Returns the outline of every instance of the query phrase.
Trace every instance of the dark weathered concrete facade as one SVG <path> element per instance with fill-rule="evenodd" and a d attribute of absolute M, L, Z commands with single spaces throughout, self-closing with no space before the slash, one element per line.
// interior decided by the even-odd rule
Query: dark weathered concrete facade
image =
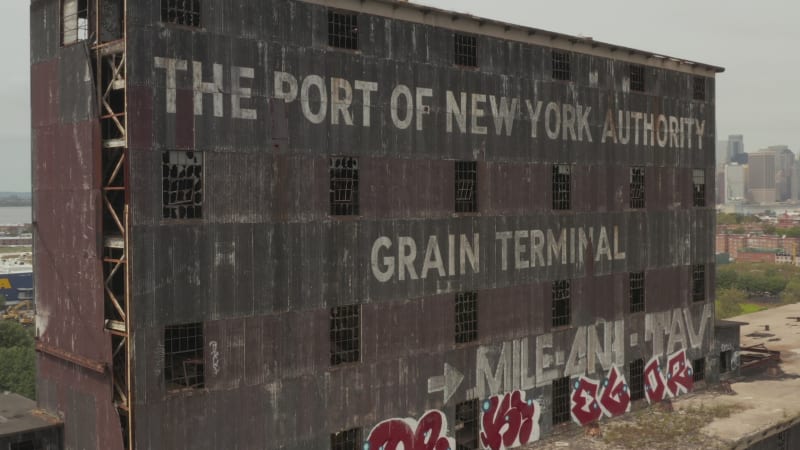
<path fill-rule="evenodd" d="M 456 403 L 522 391 L 542 413 L 535 427 L 551 431 L 552 381 L 561 377 L 603 379 L 612 366 L 627 376 L 630 361 L 658 357 L 663 368 L 669 356 L 684 349 L 687 360 L 705 359 L 707 379 L 716 378 L 713 337 L 714 211 L 714 67 L 393 2 L 263 0 L 244 2 L 203 1 L 200 28 L 163 23 L 161 0 L 127 1 L 125 49 L 127 150 L 126 175 L 129 358 L 132 438 L 136 448 L 329 448 L 331 433 L 361 427 L 364 442 L 376 424 L 391 418 L 420 418 L 427 410 L 440 410 L 453 430 Z M 104 315 L 103 234 L 102 140 L 89 45 L 60 46 L 58 0 L 32 1 L 33 148 L 36 237 L 36 288 L 40 310 L 40 404 L 64 415 L 66 447 L 116 449 L 124 446 L 109 379 L 116 363 Z M 202 154 L 202 218 L 164 219 L 162 157 L 175 149 Z M 165 383 L 165 326 L 202 322 L 205 386 L 171 391 Z M 329 332 L 331 307 L 361 304 L 360 361 L 331 367 Z M 359 215 L 330 216 L 329 158 L 340 154 L 359 158 Z M 329 47 L 328 6 L 358 13 L 358 51 Z M 477 213 L 455 213 L 455 160 L 477 161 Z M 456 293 L 478 292 L 478 340 L 457 344 L 454 337 Z M 568 326 L 552 327 L 552 285 L 557 280 L 571 280 L 571 315 Z M 571 165 L 571 205 L 567 211 L 553 211 L 553 164 Z M 478 68 L 454 65 L 454 32 L 476 37 Z M 644 272 L 645 311 L 629 313 L 629 273 Z M 630 208 L 630 167 L 644 167 L 645 208 Z M 571 81 L 553 80 L 553 50 L 569 53 Z M 696 207 L 692 182 L 699 169 L 704 176 L 705 200 Z M 703 294 L 693 301 L 694 266 L 704 266 Z M 631 90 L 630 66 L 643 68 L 643 91 Z M 698 79 L 703 86 L 703 100 L 694 99 Z M 444 393 L 435 385 L 446 374 Z"/>

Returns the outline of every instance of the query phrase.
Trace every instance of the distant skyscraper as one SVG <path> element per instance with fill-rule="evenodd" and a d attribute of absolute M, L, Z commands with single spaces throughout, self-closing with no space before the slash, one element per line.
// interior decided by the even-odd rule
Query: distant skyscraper
<path fill-rule="evenodd" d="M 725 165 L 725 179 L 724 183 L 725 189 L 725 202 L 734 201 L 742 201 L 745 199 L 747 166 L 732 163 Z"/>
<path fill-rule="evenodd" d="M 715 150 L 716 166 L 718 172 L 724 170 L 724 165 L 730 162 L 728 156 L 728 141 L 722 140 L 717 141 Z"/>
<path fill-rule="evenodd" d="M 792 178 L 794 170 L 794 153 L 785 145 L 769 147 L 756 153 L 748 154 L 749 166 L 748 187 L 752 201 L 759 203 L 768 203 L 786 201 L 792 197 Z"/>
<path fill-rule="evenodd" d="M 727 156 L 726 154 L 727 162 L 736 162 L 740 164 L 743 164 L 747 162 L 747 156 L 744 150 L 743 135 L 729 135 L 727 143 Z"/>

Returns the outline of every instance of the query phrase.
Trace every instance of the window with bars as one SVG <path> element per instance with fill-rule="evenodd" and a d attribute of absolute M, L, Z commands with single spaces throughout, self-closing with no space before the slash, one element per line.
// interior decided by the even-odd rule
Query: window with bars
<path fill-rule="evenodd" d="M 455 304 L 455 339 L 456 343 L 467 343 L 477 340 L 478 336 L 478 315 L 477 292 L 461 292 L 456 295 Z"/>
<path fill-rule="evenodd" d="M 645 67 L 638 65 L 633 65 L 633 64 L 629 66 L 629 75 L 630 87 L 631 91 L 645 92 Z"/>
<path fill-rule="evenodd" d="M 644 272 L 629 273 L 630 305 L 630 313 L 644 312 L 645 307 Z"/>
<path fill-rule="evenodd" d="M 330 309 L 330 345 L 331 365 L 336 365 L 360 361 L 360 321 L 361 305 L 347 305 L 334 307 Z"/>
<path fill-rule="evenodd" d="M 629 362 L 629 378 L 628 376 L 631 401 L 643 399 L 645 396 L 644 381 L 644 359 L 637 359 Z"/>
<path fill-rule="evenodd" d="M 362 436 L 362 430 L 359 428 L 352 429 L 341 431 L 330 435 L 330 450 L 361 450 L 363 445 Z"/>
<path fill-rule="evenodd" d="M 164 151 L 162 155 L 162 179 L 163 219 L 195 219 L 202 218 L 203 192 L 203 153 L 194 151 Z"/>
<path fill-rule="evenodd" d="M 328 45 L 332 47 L 351 50 L 359 50 L 359 45 L 358 14 L 340 11 L 328 10 Z"/>
<path fill-rule="evenodd" d="M 570 421 L 570 381 L 569 377 L 564 377 L 552 381 L 552 424 L 554 425 Z"/>
<path fill-rule="evenodd" d="M 698 207 L 706 207 L 705 171 L 702 169 L 693 169 L 693 206 Z"/>
<path fill-rule="evenodd" d="M 692 265 L 692 300 L 695 302 L 701 302 L 705 300 L 705 292 L 706 288 L 705 284 L 705 266 L 701 264 L 702 265 Z"/>
<path fill-rule="evenodd" d="M 456 161 L 455 166 L 455 208 L 456 212 L 477 212 L 477 162 L 473 161 Z"/>
<path fill-rule="evenodd" d="M 61 41 L 62 45 L 68 45 L 89 39 L 90 21 L 90 17 L 89 0 L 62 0 L 61 5 L 62 22 L 61 23 Z"/>
<path fill-rule="evenodd" d="M 161 0 L 161 18 L 162 22 L 193 27 L 201 27 L 201 21 L 200 0 Z"/>
<path fill-rule="evenodd" d="M 334 157 L 330 159 L 330 214 L 335 216 L 354 215 L 359 215 L 359 183 L 358 162 L 357 158 L 351 157 Z"/>
<path fill-rule="evenodd" d="M 557 327 L 570 325 L 571 320 L 570 303 L 570 282 L 567 280 L 554 281 L 552 285 L 552 326 Z"/>
<path fill-rule="evenodd" d="M 571 175 L 572 169 L 571 165 L 559 164 L 553 166 L 552 175 L 552 206 L 554 210 L 569 210 L 571 207 Z"/>
<path fill-rule="evenodd" d="M 729 350 L 720 352 L 720 370 L 719 368 L 720 373 L 728 373 L 731 369 L 732 350 Z"/>
<path fill-rule="evenodd" d="M 645 208 L 645 171 L 644 167 L 630 167 L 630 200 L 629 204 L 630 208 L 636 209 Z"/>
<path fill-rule="evenodd" d="M 693 77 L 693 100 L 706 101 L 706 81 L 704 77 Z"/>
<path fill-rule="evenodd" d="M 696 382 L 703 381 L 705 378 L 705 358 L 699 358 L 692 361 L 693 381 Z"/>
<path fill-rule="evenodd" d="M 566 52 L 562 52 L 554 50 L 552 52 L 552 80 L 571 81 L 571 73 L 570 54 Z"/>
<path fill-rule="evenodd" d="M 185 388 L 202 388 L 204 384 L 204 360 L 203 353 L 204 343 L 202 323 L 192 323 L 164 327 L 164 371 L 165 383 L 168 390 L 173 390 Z"/>
<path fill-rule="evenodd" d="M 477 40 L 475 36 L 465 35 L 457 33 L 454 36 L 454 61 L 456 65 L 468 67 L 477 67 Z"/>
<path fill-rule="evenodd" d="M 472 450 L 480 448 L 478 439 L 479 425 L 479 403 L 477 398 L 456 404 L 455 413 L 456 420 L 455 425 L 456 450 Z"/>

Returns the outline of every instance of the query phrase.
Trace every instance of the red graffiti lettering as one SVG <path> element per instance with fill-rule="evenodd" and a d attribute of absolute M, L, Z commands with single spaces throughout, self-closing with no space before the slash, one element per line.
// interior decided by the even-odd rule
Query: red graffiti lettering
<path fill-rule="evenodd" d="M 541 412 L 538 402 L 531 400 L 525 400 L 525 393 L 521 391 L 515 391 L 501 396 L 494 396 L 484 401 L 482 407 L 482 426 L 480 436 L 484 447 L 493 450 L 503 450 L 517 447 L 539 440 L 540 430 L 539 420 Z"/>
<path fill-rule="evenodd" d="M 451 450 L 455 448 L 454 439 L 446 437 L 447 431 L 447 421 L 442 411 L 428 411 L 419 421 L 412 419 L 392 419 L 382 422 L 374 427 L 370 433 L 367 442 L 369 450 L 396 450 L 400 449 L 409 450 Z"/>
<path fill-rule="evenodd" d="M 645 395 L 647 400 L 650 404 L 659 402 L 664 399 L 667 394 L 666 386 L 660 367 L 658 356 L 654 356 L 647 364 L 644 369 Z"/>
<path fill-rule="evenodd" d="M 630 393 L 625 378 L 619 371 L 616 366 L 612 366 L 606 379 L 602 384 L 599 399 L 600 406 L 606 416 L 611 417 L 621 415 L 630 410 Z"/>
<path fill-rule="evenodd" d="M 667 380 L 666 384 L 668 392 L 672 397 L 676 397 L 680 395 L 688 392 L 693 389 L 693 370 L 686 357 L 685 350 L 680 350 L 669 357 L 667 367 Z"/>
<path fill-rule="evenodd" d="M 602 382 L 586 377 L 582 377 L 575 381 L 574 388 L 571 398 L 571 418 L 581 426 L 601 419 L 603 415 L 610 417 L 618 416 L 630 410 L 630 394 L 625 378 L 616 366 L 612 366 L 607 376 Z"/>
<path fill-rule="evenodd" d="M 584 377 L 580 377 L 575 383 L 573 392 L 571 398 L 571 417 L 577 424 L 584 425 L 598 420 L 602 417 L 602 412 L 598 403 L 596 400 L 599 386 L 597 381 Z"/>

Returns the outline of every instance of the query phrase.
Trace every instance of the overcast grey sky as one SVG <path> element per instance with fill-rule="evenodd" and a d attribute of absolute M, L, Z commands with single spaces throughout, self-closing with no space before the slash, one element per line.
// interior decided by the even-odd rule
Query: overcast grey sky
<path fill-rule="evenodd" d="M 433 6 L 563 33 L 590 36 L 597 40 L 726 67 L 726 71 L 717 77 L 717 132 L 720 140 L 731 134 L 744 134 L 746 151 L 754 151 L 769 145 L 786 144 L 796 152 L 800 149 L 800 69 L 800 26 L 796 25 L 800 14 L 800 3 L 792 0 L 773 0 L 766 2 L 747 0 L 673 0 L 658 2 L 646 2 L 631 0 L 573 0 L 569 1 L 513 0 L 414 0 Z M 28 0 L 0 0 L 0 51 L 4 56 L 0 89 L 0 191 L 26 191 L 30 189 L 29 29 Z"/>

